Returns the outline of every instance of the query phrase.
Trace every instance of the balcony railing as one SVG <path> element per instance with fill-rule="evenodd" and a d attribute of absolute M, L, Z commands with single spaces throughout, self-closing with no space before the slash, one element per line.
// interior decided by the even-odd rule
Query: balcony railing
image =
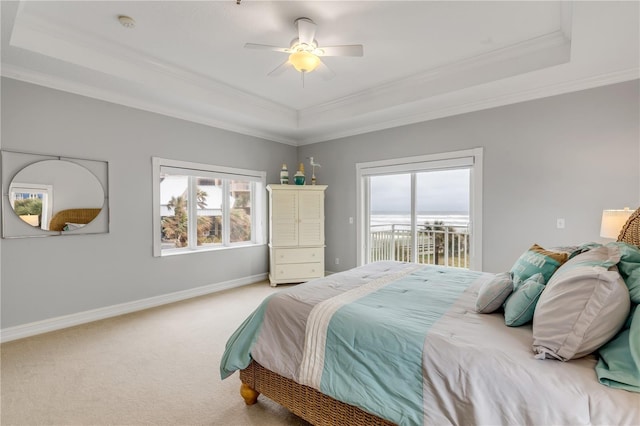
<path fill-rule="evenodd" d="M 416 262 L 418 263 L 469 268 L 469 230 L 467 226 L 458 226 L 436 225 L 431 227 L 421 226 L 416 231 Z M 404 224 L 390 224 L 386 225 L 372 225 L 370 229 L 369 262 L 381 260 L 413 261 L 413 253 L 414 247 L 410 225 Z"/>

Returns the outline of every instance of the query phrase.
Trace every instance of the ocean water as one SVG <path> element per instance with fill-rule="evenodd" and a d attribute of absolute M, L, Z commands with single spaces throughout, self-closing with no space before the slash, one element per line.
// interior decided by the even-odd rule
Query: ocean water
<path fill-rule="evenodd" d="M 445 226 L 458 227 L 467 227 L 469 224 L 469 214 L 444 214 L 419 214 L 417 217 L 417 223 L 419 224 L 439 222 L 443 222 Z M 370 221 L 371 226 L 376 226 L 376 229 L 382 229 L 381 225 L 400 224 L 411 225 L 411 215 L 395 214 L 372 214 Z"/>

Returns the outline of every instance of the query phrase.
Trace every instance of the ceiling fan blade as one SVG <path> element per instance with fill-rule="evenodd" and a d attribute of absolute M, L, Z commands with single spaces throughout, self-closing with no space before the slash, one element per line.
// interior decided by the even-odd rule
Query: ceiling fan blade
<path fill-rule="evenodd" d="M 363 45 L 341 45 L 339 46 L 324 46 L 318 49 L 322 51 L 322 53 L 318 52 L 318 56 L 363 56 Z"/>
<path fill-rule="evenodd" d="M 272 77 L 277 76 L 281 74 L 288 69 L 293 66 L 288 60 L 284 62 L 267 74 L 268 76 Z"/>
<path fill-rule="evenodd" d="M 324 63 L 321 60 L 318 66 L 315 71 L 325 80 L 329 80 L 335 77 L 335 73 Z"/>
<path fill-rule="evenodd" d="M 281 47 L 269 45 L 250 43 L 246 43 L 243 47 L 250 49 L 267 50 L 281 52 L 286 53 L 290 53 L 290 49 L 288 48 Z"/>
<path fill-rule="evenodd" d="M 311 19 L 307 18 L 298 18 L 295 22 L 298 28 L 298 38 L 300 43 L 305 44 L 311 44 L 314 40 L 315 35 L 316 31 L 316 25 Z"/>

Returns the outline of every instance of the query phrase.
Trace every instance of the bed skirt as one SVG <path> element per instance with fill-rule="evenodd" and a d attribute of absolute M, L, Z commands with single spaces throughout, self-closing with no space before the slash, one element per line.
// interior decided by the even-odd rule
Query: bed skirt
<path fill-rule="evenodd" d="M 240 379 L 243 384 L 283 406 L 293 413 L 316 426 L 348 425 L 353 426 L 393 426 L 394 424 L 362 410 L 354 406 L 336 400 L 310 387 L 299 384 L 292 380 L 283 377 L 263 367 L 254 361 L 245 369 L 240 371 Z M 251 403 L 245 398 L 247 405 Z"/>

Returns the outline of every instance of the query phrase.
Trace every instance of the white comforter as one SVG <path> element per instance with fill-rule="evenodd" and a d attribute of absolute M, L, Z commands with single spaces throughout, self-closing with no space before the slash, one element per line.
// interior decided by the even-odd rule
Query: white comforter
<path fill-rule="evenodd" d="M 532 349 L 532 332 L 531 324 L 513 328 L 505 326 L 503 314 L 476 314 L 474 310 L 478 287 L 472 286 L 458 301 L 454 307 L 431 329 L 425 342 L 423 358 L 425 425 L 499 425 L 640 425 L 640 394 L 608 387 L 599 383 L 594 369 L 597 359 L 594 355 L 568 362 L 535 359 Z"/>

